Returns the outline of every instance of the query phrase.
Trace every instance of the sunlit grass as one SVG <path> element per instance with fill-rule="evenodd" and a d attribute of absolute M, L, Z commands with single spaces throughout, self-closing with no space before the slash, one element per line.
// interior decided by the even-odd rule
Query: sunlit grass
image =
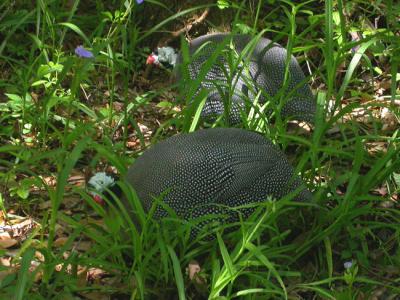
<path fill-rule="evenodd" d="M 358 41 L 351 41 L 347 35 L 346 16 L 330 1 L 325 1 L 325 11 L 311 11 L 307 5 L 296 6 L 287 4 L 279 16 L 286 25 L 277 30 L 266 25 L 276 21 L 273 11 L 263 19 L 262 0 L 253 14 L 241 3 L 234 1 L 234 30 L 269 36 L 288 47 L 288 53 L 303 57 L 313 73 L 306 77 L 320 87 L 317 96 L 318 109 L 314 129 L 310 135 L 292 133 L 286 121 L 279 117 L 279 108 L 286 99 L 283 92 L 264 106 L 249 99 L 250 113 L 243 115 L 241 127 L 261 132 L 286 152 L 314 195 L 312 203 L 296 203 L 288 199 L 260 203 L 250 218 L 214 230 L 214 240 L 205 239 L 209 232 L 203 232 L 194 240 L 189 237 L 194 224 L 179 220 L 170 209 L 170 217 L 157 223 L 152 217 L 152 211 L 145 213 L 134 191 L 121 181 L 121 187 L 136 215 L 133 219 L 122 202 L 115 198 L 106 210 L 92 201 L 83 186 L 74 186 L 68 181 L 73 171 L 113 166 L 121 176 L 136 156 L 148 146 L 149 140 L 143 131 L 141 113 L 153 110 L 152 103 L 161 100 L 176 105 L 170 84 L 151 92 L 138 81 L 149 46 L 145 43 L 166 26 L 210 5 L 200 5 L 175 13 L 157 1 L 147 2 L 145 6 L 166 10 L 169 17 L 158 21 L 148 31 L 141 28 L 149 13 L 134 2 L 122 2 L 109 11 L 100 0 L 82 12 L 80 1 L 73 1 L 67 9 L 61 1 L 39 1 L 28 9 L 7 1 L 0 5 L 0 35 L 4 38 L 0 44 L 0 183 L 1 209 L 16 208 L 19 214 L 29 213 L 41 225 L 19 247 L 12 260 L 20 269 L 0 277 L 0 299 L 69 299 L 87 291 L 129 299 L 342 299 L 371 298 L 378 289 L 389 295 L 400 295 L 398 270 L 400 265 L 399 247 L 400 217 L 397 202 L 400 183 L 399 129 L 382 130 L 382 121 L 372 117 L 373 107 L 387 107 L 399 119 L 398 108 L 392 104 L 399 98 L 394 79 L 390 87 L 391 101 L 364 101 L 365 94 L 356 90 L 362 74 L 376 72 L 374 54 L 393 60 L 391 74 L 398 77 L 398 66 L 391 55 L 376 53 L 383 46 L 392 51 L 397 44 L 389 30 L 370 33 Z M 223 50 L 222 45 L 204 66 L 200 77 L 179 91 L 182 110 L 165 115 L 162 125 L 153 128 L 154 142 L 174 133 L 194 131 L 203 126 L 228 126 L 226 115 L 206 125 L 200 117 L 205 94 L 194 96 L 202 78 Z M 115 281 L 92 281 L 82 285 L 81 268 L 99 268 Z M 65 198 L 80 197 L 84 209 L 70 212 L 63 209 Z M 343 122 L 352 112 L 361 109 L 371 116 L 369 123 L 358 122 L 356 118 Z M 75 47 L 81 44 L 94 53 L 94 59 L 77 58 L 74 54 Z M 195 260 L 201 266 L 198 280 L 189 278 L 186 268 Z M 55 245 L 60 225 L 68 234 L 62 246 Z M 36 216 L 37 205 L 49 200 L 52 208 Z M 81 252 L 75 248 L 87 240 L 92 242 L 90 249 Z M 138 137 L 138 145 L 133 148 L 127 146 L 133 134 Z M 240 54 L 229 56 L 231 66 L 237 66 Z M 17 268 L 0 264 L 0 274 Z M 384 144 L 383 150 L 368 151 L 375 143 Z M 184 60 L 189 60 L 186 45 L 182 44 Z M 50 184 L 44 177 L 53 177 L 56 184 Z M 0 254 L 7 258 L 10 253 L 5 248 Z M 33 186 L 40 190 L 39 195 L 31 192 Z M 167 75 L 158 70 L 163 82 Z M 378 193 L 384 186 L 388 193 Z M 353 264 L 346 270 L 344 263 Z M 101 217 L 102 224 L 94 222 Z"/>

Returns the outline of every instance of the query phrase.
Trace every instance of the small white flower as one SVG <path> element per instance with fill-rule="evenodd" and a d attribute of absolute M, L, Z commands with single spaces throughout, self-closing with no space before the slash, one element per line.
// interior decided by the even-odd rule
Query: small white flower
<path fill-rule="evenodd" d="M 92 186 L 97 192 L 101 193 L 107 188 L 111 187 L 115 183 L 114 179 L 110 176 L 109 176 L 104 172 L 99 172 L 92 176 L 88 182 L 88 184 Z"/>
<path fill-rule="evenodd" d="M 348 261 L 344 263 L 344 268 L 346 269 L 350 269 L 352 267 L 353 263 L 352 261 Z"/>

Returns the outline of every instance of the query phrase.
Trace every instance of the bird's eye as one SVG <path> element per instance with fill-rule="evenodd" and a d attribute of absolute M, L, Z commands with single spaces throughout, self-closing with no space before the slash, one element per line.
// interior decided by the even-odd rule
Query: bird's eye
<path fill-rule="evenodd" d="M 156 49 L 152 52 L 156 55 L 160 54 L 158 53 L 158 49 Z"/>

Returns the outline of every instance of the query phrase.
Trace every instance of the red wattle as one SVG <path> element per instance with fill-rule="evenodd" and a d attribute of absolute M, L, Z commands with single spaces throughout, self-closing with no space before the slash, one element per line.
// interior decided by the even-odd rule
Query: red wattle
<path fill-rule="evenodd" d="M 102 196 L 97 195 L 94 195 L 93 198 L 93 200 L 97 203 L 102 206 L 106 203 L 105 202 L 101 197 Z"/>
<path fill-rule="evenodd" d="M 153 64 L 155 62 L 155 58 L 152 54 L 148 56 L 146 60 L 146 64 Z"/>

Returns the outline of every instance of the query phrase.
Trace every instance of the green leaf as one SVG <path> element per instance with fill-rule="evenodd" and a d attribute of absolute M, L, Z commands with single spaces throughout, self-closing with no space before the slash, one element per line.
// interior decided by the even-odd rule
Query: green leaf
<path fill-rule="evenodd" d="M 170 255 L 172 261 L 175 278 L 175 280 L 178 290 L 178 294 L 179 300 L 183 300 L 186 299 L 185 296 L 184 284 L 183 277 L 181 270 L 181 268 L 180 263 L 176 254 L 172 247 L 168 244 L 167 248 Z"/>
<path fill-rule="evenodd" d="M 229 277 L 234 278 L 236 271 L 231 258 L 223 241 L 220 234 L 218 233 L 217 232 L 217 237 L 218 243 L 220 250 L 224 263 L 229 275 Z"/>
<path fill-rule="evenodd" d="M 229 8 L 230 6 L 230 5 L 229 1 L 223 0 L 218 0 L 217 3 L 218 8 L 221 9 Z"/>
<path fill-rule="evenodd" d="M 33 87 L 48 83 L 48 81 L 46 80 L 39 80 L 34 82 L 30 85 Z"/>
<path fill-rule="evenodd" d="M 23 100 L 22 100 L 21 96 L 17 95 L 18 94 L 13 94 L 5 93 L 6 96 L 11 100 L 15 102 L 21 102 L 21 104 Z"/>
<path fill-rule="evenodd" d="M 28 283 L 28 277 L 34 275 L 29 271 L 30 265 L 31 267 L 31 262 L 33 259 L 35 251 L 35 249 L 31 248 L 27 250 L 22 259 L 21 266 L 18 275 L 18 279 L 17 281 L 15 298 L 13 299 L 19 300 L 23 300 Z"/>
<path fill-rule="evenodd" d="M 62 23 L 58 23 L 58 25 L 61 25 L 66 27 L 70 29 L 76 33 L 84 40 L 87 45 L 91 45 L 91 43 L 90 41 L 87 37 L 81 30 L 79 27 L 74 24 L 67 22 L 60 22 Z"/>
<path fill-rule="evenodd" d="M 159 102 L 156 106 L 156 107 L 163 108 L 171 108 L 173 105 L 174 104 L 168 101 L 163 101 Z"/>
<path fill-rule="evenodd" d="M 62 72 L 63 68 L 63 65 L 56 63 L 54 63 L 50 61 L 49 63 L 45 65 L 41 65 L 38 69 L 37 74 L 38 78 L 44 78 L 42 77 L 49 78 L 49 76 L 48 75 L 55 72 Z"/>
<path fill-rule="evenodd" d="M 400 173 L 393 173 L 393 178 L 398 188 L 400 187 Z"/>
<path fill-rule="evenodd" d="M 288 299 L 287 292 L 285 285 L 281 277 L 276 269 L 274 265 L 260 250 L 260 249 L 253 244 L 249 242 L 246 246 L 246 248 L 255 256 L 256 256 L 259 261 L 269 270 L 279 283 L 283 291 L 284 295 L 284 299 Z"/>
<path fill-rule="evenodd" d="M 29 194 L 29 189 L 26 189 L 22 187 L 17 189 L 17 194 L 20 198 L 24 199 L 24 200 L 28 198 Z"/>

